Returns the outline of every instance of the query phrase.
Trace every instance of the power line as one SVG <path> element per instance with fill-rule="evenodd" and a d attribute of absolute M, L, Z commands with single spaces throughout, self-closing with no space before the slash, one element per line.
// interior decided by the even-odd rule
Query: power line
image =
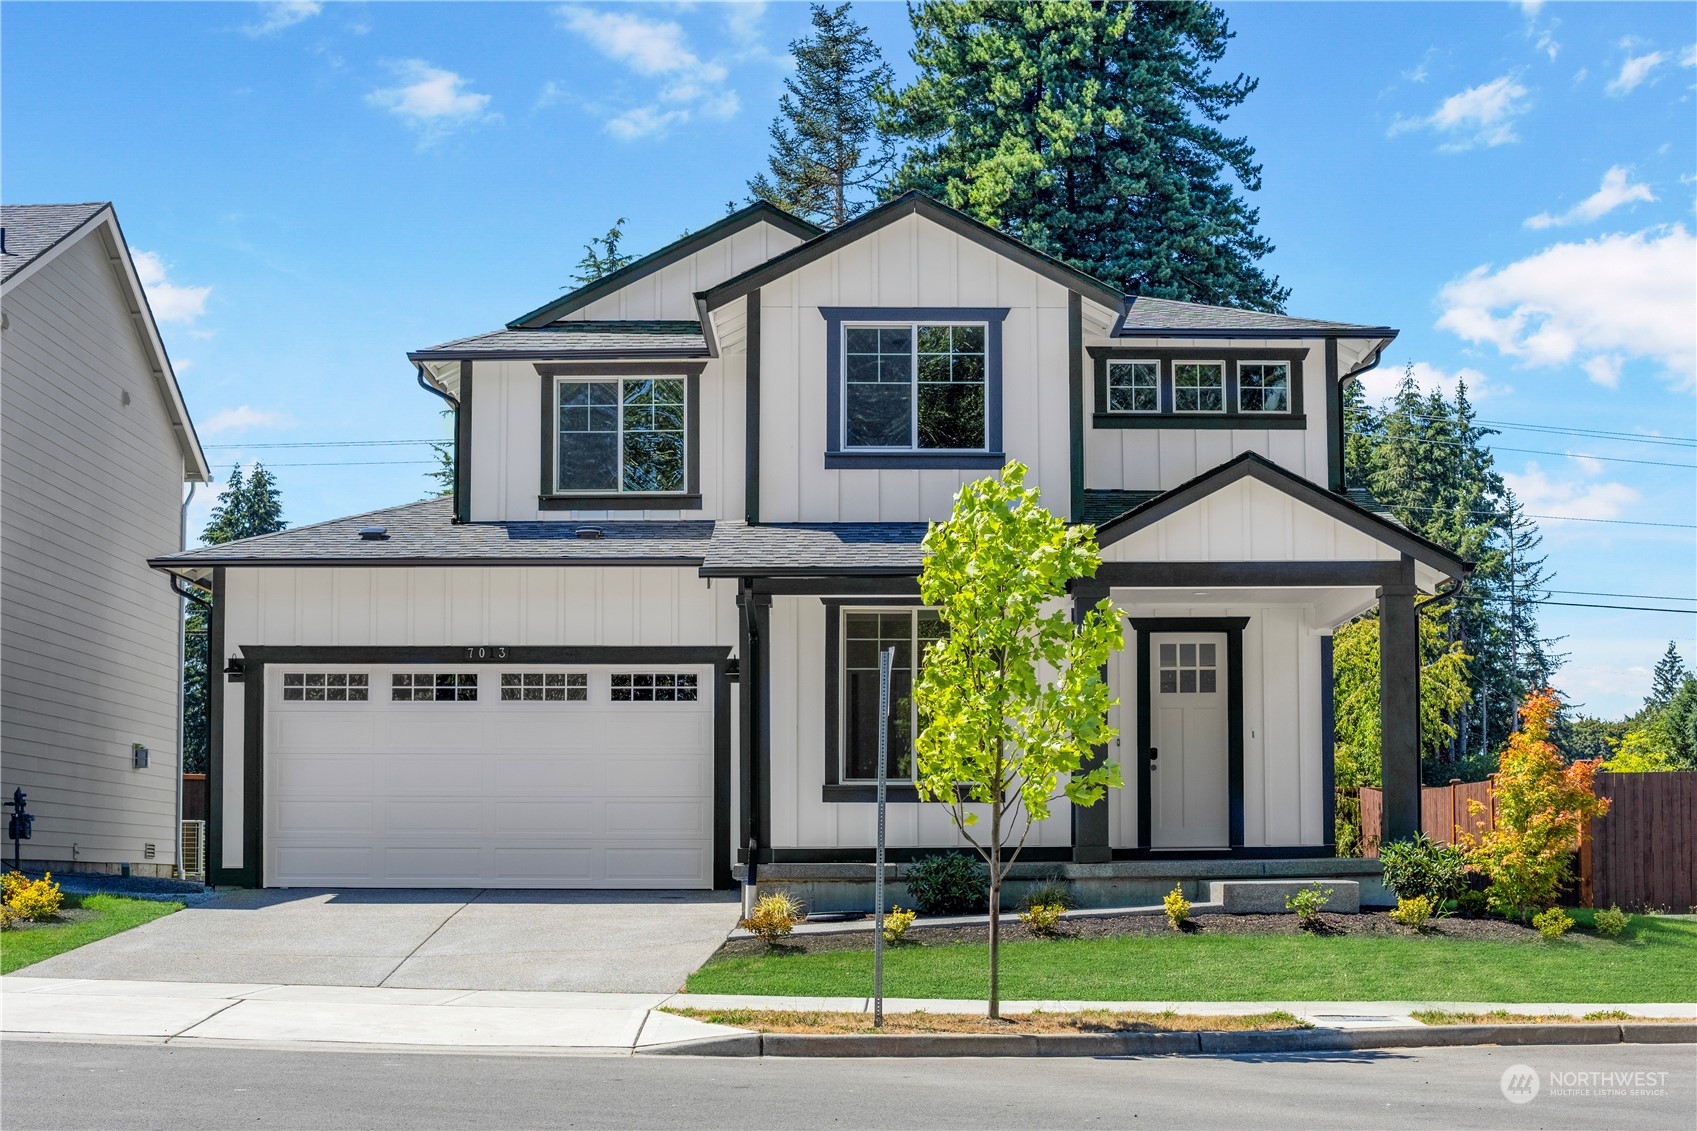
<path fill-rule="evenodd" d="M 1628 606 L 1592 603 L 1549 601 L 1535 602 L 1540 605 L 1604 609 L 1610 609 L 1620 611 L 1640 611 L 1692 615 L 1697 615 L 1697 609 L 1685 609 L 1655 608 L 1640 606 Z"/>
<path fill-rule="evenodd" d="M 1634 525 L 1678 529 L 1697 529 L 1697 524 L 1681 524 L 1654 522 L 1639 520 L 1624 520 L 1586 517 L 1527 514 L 1523 513 L 1522 517 L 1544 520 L 1590 522 L 1594 523 Z M 1496 517 L 1507 517 L 1505 514 Z"/>
<path fill-rule="evenodd" d="M 1697 470 L 1697 464 L 1691 463 L 1647 460 L 1580 453 L 1492 445 L 1488 445 L 1490 452 L 1502 451 L 1553 456 L 1565 458 L 1585 458 L 1603 461 L 1656 466 L 1675 467 L 1687 470 Z M 1388 442 L 1397 443 L 1408 442 L 1451 447 L 1469 447 L 1467 443 L 1460 441 L 1450 441 L 1424 437 L 1400 436 Z"/>
<path fill-rule="evenodd" d="M 1636 594 L 1588 591 L 1579 591 L 1550 589 L 1546 592 L 1562 594 L 1633 599 L 1645 599 L 1669 601 L 1697 601 L 1697 597 Z"/>
<path fill-rule="evenodd" d="M 1581 436 L 1665 446 L 1697 446 L 1697 439 L 1671 436 L 1659 436 L 1547 425 L 1519 424 L 1508 422 L 1478 420 L 1474 423 L 1513 430 L 1521 430 L 1539 433 Z"/>

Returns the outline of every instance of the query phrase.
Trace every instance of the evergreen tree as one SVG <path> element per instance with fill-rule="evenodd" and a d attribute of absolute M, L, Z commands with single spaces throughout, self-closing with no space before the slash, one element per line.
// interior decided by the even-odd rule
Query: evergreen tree
<path fill-rule="evenodd" d="M 637 256 L 623 252 L 620 246 L 624 237 L 623 226 L 629 222 L 626 217 L 618 217 L 604 236 L 591 238 L 584 246 L 584 255 L 577 266 L 571 287 L 579 287 L 593 283 L 633 262 Z"/>
<path fill-rule="evenodd" d="M 204 543 L 212 545 L 285 530 L 280 494 L 270 473 L 257 462 L 245 479 L 239 465 L 233 470 L 200 538 Z M 206 772 L 209 750 L 207 724 L 211 663 L 206 609 L 190 601 L 185 617 L 185 639 L 183 677 L 183 772 Z"/>
<path fill-rule="evenodd" d="M 1645 711 L 1658 711 L 1670 704 L 1692 674 L 1677 649 L 1675 642 L 1669 641 L 1667 648 L 1653 670 L 1651 691 L 1644 704 Z"/>
<path fill-rule="evenodd" d="M 432 482 L 436 497 L 452 495 L 454 491 L 456 474 L 455 459 L 455 447 L 453 439 L 431 443 L 432 453 L 437 462 L 435 467 L 425 473 L 427 478 Z M 451 408 L 444 408 L 439 415 L 452 421 L 455 416 L 455 410 Z"/>
<path fill-rule="evenodd" d="M 785 79 L 779 114 L 771 123 L 770 175 L 762 173 L 749 181 L 750 200 L 764 200 L 793 213 L 834 228 L 869 207 L 875 186 L 882 180 L 893 157 L 892 143 L 877 131 L 877 92 L 890 86 L 891 72 L 866 28 L 850 17 L 850 3 L 811 5 L 812 35 L 789 44 L 796 72 Z"/>
<path fill-rule="evenodd" d="M 1228 136 L 1217 127 L 1258 85 L 1243 75 L 1217 82 L 1212 73 L 1232 36 L 1222 11 L 1196 0 L 1120 2 L 930 0 L 910 6 L 919 76 L 911 86 L 885 95 L 884 131 L 911 144 L 891 190 L 919 189 L 1130 293 L 1278 312 L 1290 292 L 1256 263 L 1274 249 L 1256 230 L 1259 215 L 1237 193 L 1260 189 L 1261 169 L 1247 140 Z"/>

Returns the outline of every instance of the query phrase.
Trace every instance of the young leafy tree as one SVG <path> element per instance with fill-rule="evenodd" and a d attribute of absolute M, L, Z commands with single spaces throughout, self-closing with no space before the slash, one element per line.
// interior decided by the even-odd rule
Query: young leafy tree
<path fill-rule="evenodd" d="M 834 228 L 868 208 L 894 155 L 891 142 L 878 132 L 876 93 L 890 85 L 891 72 L 867 29 L 851 18 L 849 2 L 833 6 L 818 3 L 811 5 L 812 34 L 789 44 L 796 72 L 784 81 L 785 91 L 770 129 L 772 144 L 768 173 L 759 174 L 748 183 L 751 200 L 764 200 L 793 213 Z"/>
<path fill-rule="evenodd" d="M 584 246 L 584 255 L 577 266 L 571 286 L 582 286 L 593 283 L 633 262 L 637 256 L 623 252 L 621 246 L 624 237 L 623 226 L 629 222 L 626 217 L 618 217 L 604 236 L 591 238 Z"/>
<path fill-rule="evenodd" d="M 885 94 L 884 131 L 911 145 L 892 190 L 917 188 L 1111 284 L 1145 296 L 1280 311 L 1290 291 L 1256 264 L 1274 249 L 1256 230 L 1259 215 L 1238 193 L 1260 189 L 1261 168 L 1247 139 L 1230 137 L 1217 127 L 1258 85 L 1243 75 L 1217 82 L 1212 72 L 1233 35 L 1221 10 L 1196 0 L 1159 3 L 977 0 L 930 0 L 910 5 L 918 78 L 901 91 Z"/>
<path fill-rule="evenodd" d="M 932 525 L 923 543 L 927 555 L 920 579 L 921 599 L 938 609 L 948 635 L 927 650 L 914 694 L 923 726 L 915 745 L 920 797 L 947 804 L 952 820 L 989 866 L 989 1017 L 999 1018 L 1000 899 L 1002 886 L 1034 823 L 1048 818 L 1051 804 L 1063 797 L 1079 807 L 1093 804 L 1122 783 L 1118 764 L 1088 765 L 1095 747 L 1116 735 L 1105 719 L 1113 700 L 1101 668 L 1123 642 L 1118 612 L 1106 598 L 1074 625 L 1067 610 L 1067 583 L 1094 575 L 1100 559 L 1092 526 L 1071 526 L 1039 505 L 1037 490 L 1024 488 L 1025 466 L 1011 461 L 1000 474 L 962 486 L 948 522 Z"/>

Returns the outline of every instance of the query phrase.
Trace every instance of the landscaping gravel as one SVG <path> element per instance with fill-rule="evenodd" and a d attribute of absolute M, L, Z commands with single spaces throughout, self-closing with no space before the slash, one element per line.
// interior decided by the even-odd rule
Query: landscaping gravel
<path fill-rule="evenodd" d="M 53 879 L 67 895 L 111 894 L 132 898 L 200 905 L 216 897 L 214 890 L 198 882 L 152 877 L 114 875 L 98 873 L 53 873 Z M 24 873 L 34 879 L 40 878 L 40 874 L 26 869 Z"/>

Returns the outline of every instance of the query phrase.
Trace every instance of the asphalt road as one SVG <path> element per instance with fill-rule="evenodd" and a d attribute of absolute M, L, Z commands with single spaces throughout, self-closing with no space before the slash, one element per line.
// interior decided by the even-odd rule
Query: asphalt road
<path fill-rule="evenodd" d="M 1299 1056 L 1131 1059 L 832 1060 L 487 1056 L 203 1048 L 10 1040 L 0 1046 L 0 1124 L 7 1128 L 671 1128 L 856 1127 L 1501 1128 L 1691 1128 L 1697 1125 L 1697 1046 L 1486 1047 Z M 1640 1082 L 1614 1095 L 1557 1095 L 1550 1073 L 1666 1073 Z M 1540 1073 L 1541 1093 L 1525 1104 L 1509 1103 L 1500 1088 L 1504 1070 L 1521 1063 Z"/>

